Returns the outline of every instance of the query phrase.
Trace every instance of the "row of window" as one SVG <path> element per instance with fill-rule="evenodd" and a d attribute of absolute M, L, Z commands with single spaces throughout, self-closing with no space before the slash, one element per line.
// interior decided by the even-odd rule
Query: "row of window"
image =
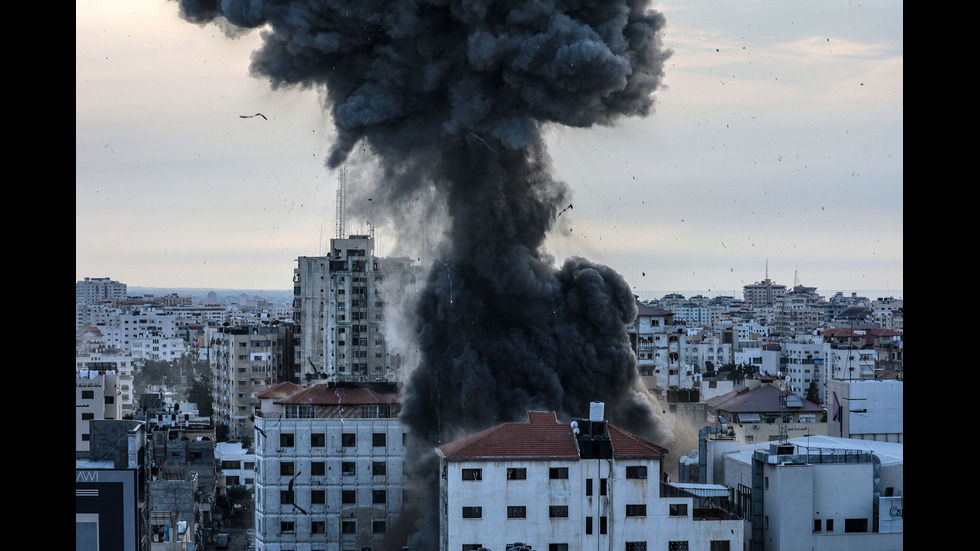
<path fill-rule="evenodd" d="M 356 519 L 342 519 L 340 529 L 341 534 L 357 534 L 357 523 Z M 326 521 L 311 521 L 311 534 L 326 534 Z M 372 520 L 372 533 L 377 534 L 381 534 L 385 533 L 387 528 L 385 520 Z M 280 533 L 287 534 L 291 534 L 296 533 L 295 522 L 291 521 L 282 521 L 280 524 Z"/>
<path fill-rule="evenodd" d="M 310 435 L 310 443 L 311 447 L 326 447 L 326 433 L 314 433 Z M 355 447 L 357 444 L 357 435 L 354 433 L 343 433 L 341 440 L 342 447 Z M 295 446 L 295 435 L 291 433 L 282 433 L 280 436 L 280 442 L 279 446 L 284 448 Z M 387 443 L 387 437 L 386 433 L 372 433 L 372 447 L 385 447 Z"/>
<path fill-rule="evenodd" d="M 319 490 L 315 489 L 310 491 L 310 504 L 315 505 L 326 504 L 326 490 Z M 295 490 L 280 490 L 280 505 L 296 504 L 295 500 L 296 494 Z M 342 490 L 341 495 L 341 503 L 347 505 L 357 505 L 356 490 Z M 383 489 L 379 490 L 372 490 L 372 504 L 381 505 L 387 503 L 387 491 Z"/>
<path fill-rule="evenodd" d="M 280 475 L 285 476 L 292 476 L 298 473 L 296 471 L 295 463 L 290 461 L 280 461 Z M 323 461 L 313 461 L 311 464 L 311 476 L 324 476 L 326 473 L 326 463 Z M 371 467 L 371 474 L 374 476 L 382 476 L 386 475 L 386 463 L 383 461 L 373 461 Z M 356 475 L 356 462 L 341 462 L 341 471 L 343 475 L 348 476 Z"/>
<path fill-rule="evenodd" d="M 463 506 L 461 518 L 468 519 L 482 519 L 482 506 Z M 507 506 L 507 519 L 522 519 L 527 518 L 527 506 Z M 645 504 L 626 504 L 626 517 L 644 517 L 647 511 Z M 549 518 L 568 518 L 568 505 L 549 505 Z M 670 516 L 687 516 L 687 504 L 671 504 L 670 509 Z M 592 517 L 586 517 L 586 534 L 592 534 Z M 605 533 L 605 525 L 606 517 L 600 517 L 600 533 Z"/>
<path fill-rule="evenodd" d="M 647 466 L 626 466 L 626 477 L 629 479 L 647 479 Z M 465 468 L 461 470 L 461 479 L 465 481 L 477 481 L 482 480 L 482 468 Z M 526 480 L 527 476 L 527 468 L 506 468 L 506 480 Z M 549 479 L 556 480 L 569 479 L 569 469 L 566 467 L 553 467 L 549 469 Z M 587 486 L 591 489 L 591 478 L 587 482 Z M 606 479 L 601 479 L 602 485 L 604 486 Z"/>

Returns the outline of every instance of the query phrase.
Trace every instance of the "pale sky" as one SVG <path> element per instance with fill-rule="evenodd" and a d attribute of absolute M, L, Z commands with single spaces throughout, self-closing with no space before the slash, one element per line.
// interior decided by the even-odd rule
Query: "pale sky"
<path fill-rule="evenodd" d="M 601 129 L 550 128 L 547 136 L 556 174 L 571 186 L 573 209 L 565 212 L 547 247 L 558 259 L 577 254 L 617 269 L 638 293 L 698 290 L 740 296 L 742 285 L 769 278 L 789 286 L 796 282 L 826 290 L 878 290 L 901 296 L 903 281 L 903 4 L 892 0 L 799 2 L 672 0 L 654 4 L 668 19 L 663 43 L 673 51 L 653 115 Z M 230 40 L 215 26 L 200 27 L 180 20 L 174 1 L 76 0 L 76 279 L 106 276 L 133 286 L 256 289 L 289 289 L 296 257 L 323 254 L 335 229 L 336 175 L 323 165 L 334 131 L 316 90 L 272 90 L 267 81 L 248 75 L 249 56 L 261 43 L 258 31 Z M 380 255 L 404 256 L 381 227 L 376 235 Z M 366 231 L 363 220 L 348 220 L 351 231 Z M 260 112 L 268 118 L 240 118 Z"/>

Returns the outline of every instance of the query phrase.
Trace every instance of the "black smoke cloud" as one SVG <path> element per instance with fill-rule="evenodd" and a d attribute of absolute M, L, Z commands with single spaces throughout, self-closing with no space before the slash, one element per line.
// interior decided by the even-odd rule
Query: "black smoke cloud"
<path fill-rule="evenodd" d="M 557 266 L 542 245 L 559 211 L 571 201 L 566 184 L 553 178 L 542 132 L 548 124 L 582 128 L 614 124 L 619 118 L 650 115 L 668 55 L 660 41 L 665 19 L 643 0 L 373 0 L 345 1 L 181 0 L 180 16 L 196 24 L 216 23 L 230 30 L 260 28 L 264 44 L 252 56 L 250 71 L 277 88 L 311 88 L 321 91 L 338 133 L 326 163 L 331 169 L 343 165 L 357 147 L 368 148 L 380 167 L 380 176 L 370 191 L 374 203 L 393 210 L 419 197 L 437 197 L 447 208 L 449 224 L 439 260 L 432 267 L 416 309 L 420 364 L 411 375 L 403 415 L 419 448 L 419 462 L 406 466 L 434 499 L 438 473 L 428 449 L 470 432 L 524 417 L 529 408 L 555 410 L 562 419 L 587 415 L 589 401 L 604 401 L 608 419 L 655 441 L 663 436 L 649 402 L 636 388 L 637 372 L 626 329 L 636 316 L 635 299 L 623 278 L 612 269 L 575 257 Z M 435 549 L 435 518 L 423 511 L 412 549 Z"/>

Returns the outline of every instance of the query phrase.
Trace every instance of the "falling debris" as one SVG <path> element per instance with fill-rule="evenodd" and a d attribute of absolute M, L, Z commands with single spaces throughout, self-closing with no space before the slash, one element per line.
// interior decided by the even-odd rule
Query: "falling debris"
<path fill-rule="evenodd" d="M 257 116 L 261 117 L 266 120 L 268 120 L 266 116 L 261 113 L 257 113 L 253 115 L 240 115 L 240 118 L 253 118 Z"/>
<path fill-rule="evenodd" d="M 391 219 L 407 221 L 419 193 L 436 193 L 446 214 L 445 240 L 414 306 L 418 361 L 407 378 L 402 416 L 408 429 L 405 476 L 419 484 L 410 544 L 413 549 L 438 549 L 438 471 L 434 445 L 501 423 L 525 418 L 529 409 L 550 409 L 561 418 L 584 415 L 593 401 L 604 401 L 609 421 L 653 442 L 670 437 L 647 393 L 637 390 L 639 376 L 627 329 L 638 313 L 634 293 L 623 277 L 612 268 L 575 256 L 557 265 L 543 244 L 556 223 L 555 213 L 570 202 L 571 188 L 554 175 L 544 129 L 552 124 L 579 129 L 614 126 L 621 118 L 650 116 L 670 53 L 661 42 L 667 20 L 645 0 L 526 3 L 468 2 L 249 0 L 180 0 L 180 15 L 191 23 L 233 25 L 246 29 L 269 28 L 250 60 L 250 74 L 267 77 L 272 88 L 323 88 L 336 133 L 325 166 L 336 170 L 363 147 L 376 155 L 384 178 L 363 190 Z M 406 233 L 419 225 L 404 224 Z"/>
<path fill-rule="evenodd" d="M 469 134 L 478 140 L 492 152 L 497 154 L 497 151 L 488 144 L 484 139 L 472 132 L 469 132 Z"/>
<path fill-rule="evenodd" d="M 561 210 L 556 216 L 556 218 L 562 214 L 566 211 L 572 209 L 574 205 L 570 204 L 569 205 Z"/>

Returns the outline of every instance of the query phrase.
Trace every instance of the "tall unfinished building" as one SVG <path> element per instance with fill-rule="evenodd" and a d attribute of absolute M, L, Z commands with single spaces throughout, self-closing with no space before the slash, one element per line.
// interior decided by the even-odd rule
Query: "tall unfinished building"
<path fill-rule="evenodd" d="M 390 346 L 391 329 L 388 320 L 389 304 L 399 302 L 415 281 L 416 268 L 408 258 L 377 258 L 374 253 L 374 237 L 369 235 L 351 235 L 347 238 L 335 238 L 330 240 L 330 254 L 326 256 L 299 257 L 294 272 L 294 321 L 298 330 L 295 362 L 301 381 L 360 382 L 399 381 L 401 358 Z"/>

